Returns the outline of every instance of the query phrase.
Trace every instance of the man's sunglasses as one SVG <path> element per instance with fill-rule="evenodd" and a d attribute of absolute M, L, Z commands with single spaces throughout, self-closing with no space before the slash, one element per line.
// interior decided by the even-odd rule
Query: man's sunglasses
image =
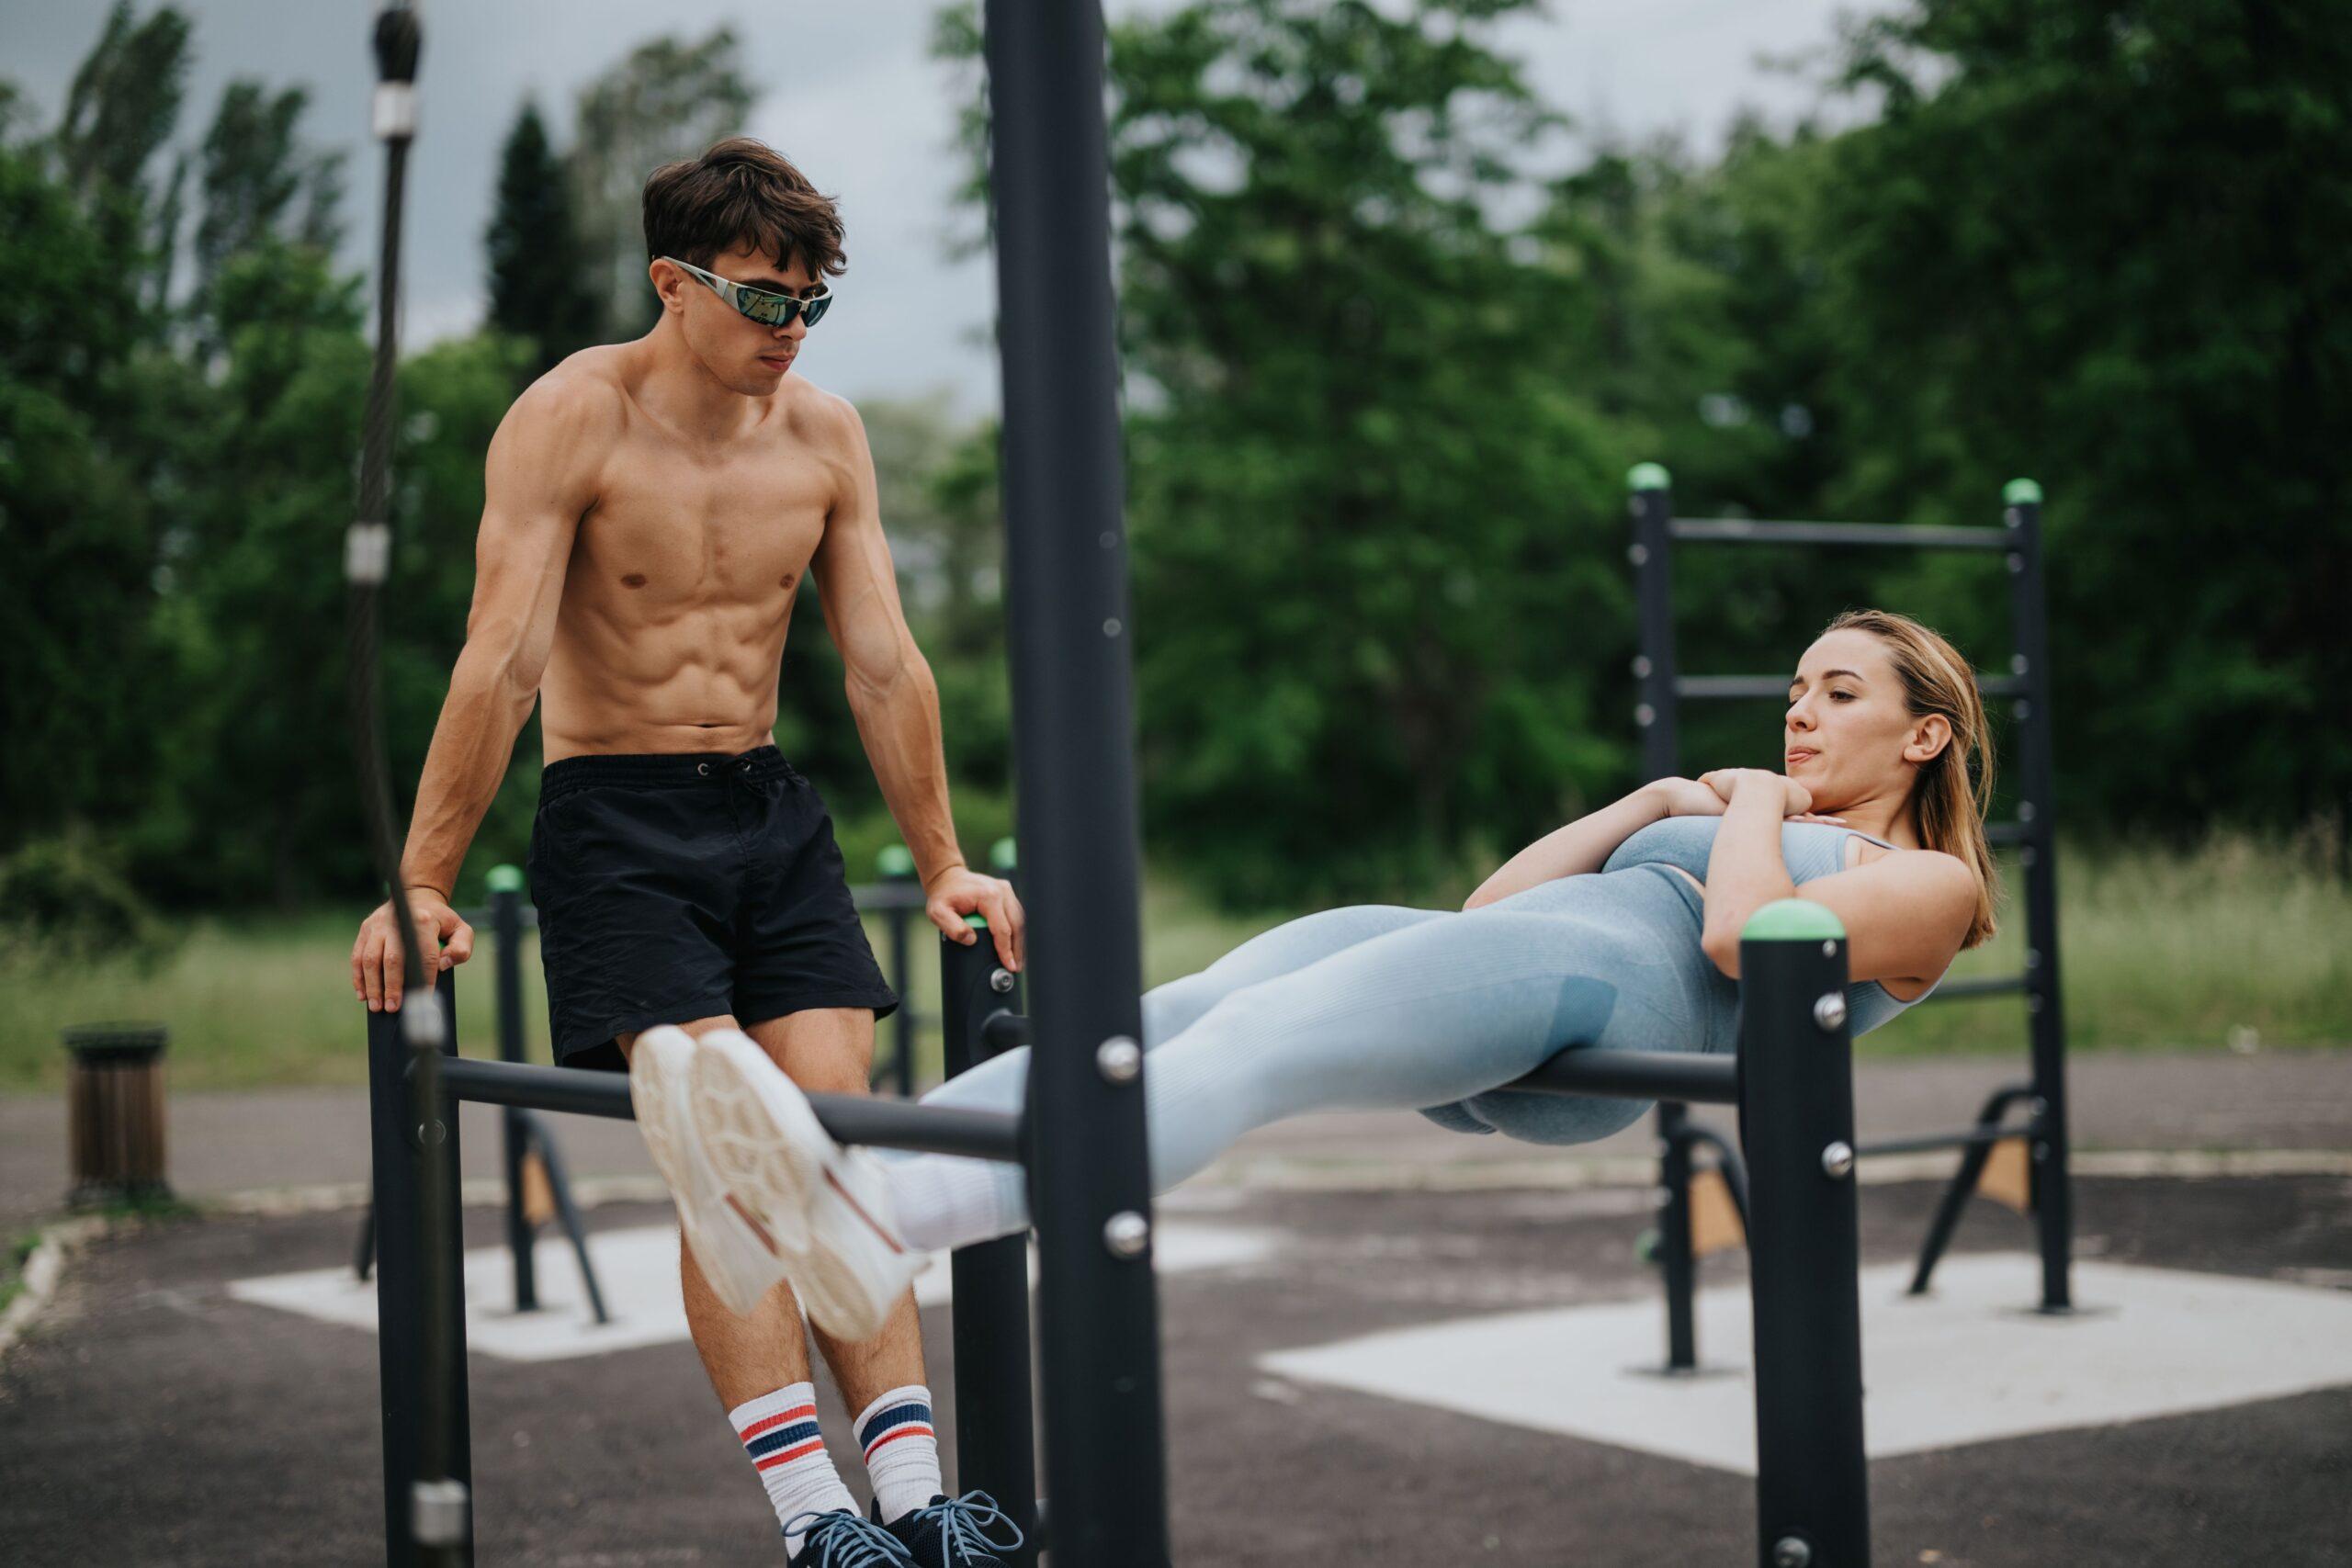
<path fill-rule="evenodd" d="M 809 299 L 743 285 L 671 257 L 659 257 L 703 282 L 742 316 L 766 327 L 788 326 L 797 315 L 813 327 L 828 310 L 833 298 L 827 288 Z"/>

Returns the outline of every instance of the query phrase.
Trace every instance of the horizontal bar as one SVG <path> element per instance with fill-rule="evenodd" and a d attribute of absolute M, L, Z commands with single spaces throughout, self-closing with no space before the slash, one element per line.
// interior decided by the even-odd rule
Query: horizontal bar
<path fill-rule="evenodd" d="M 1728 1055 L 1571 1048 L 1557 1055 L 1528 1075 L 1506 1087 L 1515 1089 L 1562 1095 L 1733 1104 L 1738 1101 L 1736 1058 Z"/>
<path fill-rule="evenodd" d="M 1857 1156 L 1864 1156 L 1934 1151 L 1997 1143 L 2012 1137 L 2032 1137 L 2037 1130 L 2031 1123 L 2020 1125 L 1973 1129 L 1961 1133 L 1924 1135 L 1865 1144 L 1856 1149 Z"/>
<path fill-rule="evenodd" d="M 1786 675 L 1705 675 L 1679 677 L 1673 682 L 1676 698 L 1690 700 L 1763 699 L 1786 700 L 1792 682 Z M 1977 682 L 1980 692 L 1988 696 L 2025 694 L 2029 685 L 2022 676 L 1978 674 Z"/>
<path fill-rule="evenodd" d="M 1800 521 L 1781 522 L 1736 519 L 1673 519 L 1669 522 L 1669 536 L 1675 540 L 1803 545 L 1829 545 L 1995 550 L 2015 547 L 2017 542 L 2006 528 L 1836 523 Z"/>
<path fill-rule="evenodd" d="M 808 1097 L 825 1130 L 842 1143 L 1022 1163 L 1020 1117 L 1007 1113 L 922 1105 L 892 1098 L 821 1094 Z M 442 1089 L 451 1099 L 633 1121 L 628 1077 L 622 1074 L 453 1057 L 441 1063 Z"/>
<path fill-rule="evenodd" d="M 1033 1039 L 1031 1021 L 1026 1016 L 1001 1010 L 989 1014 L 982 1022 L 981 1034 L 987 1055 L 992 1056 L 1014 1049 L 1030 1045 Z"/>
<path fill-rule="evenodd" d="M 909 881 L 860 884 L 849 887 L 854 903 L 860 913 L 885 912 L 894 909 L 916 910 L 927 908 L 927 896 L 921 885 Z M 494 919 L 494 911 L 486 904 L 456 911 L 470 924 L 486 928 Z M 519 909 L 520 924 L 526 929 L 535 929 L 538 923 L 536 907 L 526 901 Z"/>
<path fill-rule="evenodd" d="M 1922 1000 L 1973 998 L 1987 996 L 2022 992 L 2029 988 L 2029 977 L 2022 973 L 2014 975 L 1973 977 L 1952 980 L 1939 985 Z"/>

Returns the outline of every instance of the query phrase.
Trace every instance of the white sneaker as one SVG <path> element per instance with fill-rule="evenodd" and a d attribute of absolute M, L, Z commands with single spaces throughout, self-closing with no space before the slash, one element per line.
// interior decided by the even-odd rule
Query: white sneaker
<path fill-rule="evenodd" d="M 786 1274 L 784 1246 L 740 1205 L 730 1201 L 699 1146 L 687 1102 L 693 1064 L 702 1048 L 680 1028 L 664 1025 L 644 1032 L 632 1048 L 629 1077 L 637 1122 L 656 1164 L 673 1196 L 681 1226 L 703 1275 L 725 1305 L 739 1316 L 749 1316 Z"/>
<path fill-rule="evenodd" d="M 868 1151 L 842 1146 L 825 1132 L 804 1094 L 760 1047 L 738 1032 L 720 1030 L 704 1036 L 693 1061 L 688 1099 L 696 1138 L 729 1200 L 742 1204 L 774 1236 L 787 1238 L 785 1272 L 812 1323 L 839 1337 L 855 1341 L 875 1336 L 929 1258 L 907 1245 L 891 1216 L 885 1169 Z"/>

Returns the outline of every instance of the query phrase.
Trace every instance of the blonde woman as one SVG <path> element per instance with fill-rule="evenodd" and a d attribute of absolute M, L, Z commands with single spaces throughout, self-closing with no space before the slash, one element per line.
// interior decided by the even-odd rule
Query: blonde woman
<path fill-rule="evenodd" d="M 1156 988 L 1144 998 L 1147 1114 L 1156 1190 L 1193 1175 L 1246 1132 L 1285 1117 L 1321 1109 L 1417 1109 L 1453 1130 L 1559 1144 L 1592 1141 L 1629 1124 L 1645 1107 L 1634 1101 L 1556 1097 L 1508 1088 L 1559 1051 L 1588 1047 L 1729 1053 L 1737 1040 L 1739 931 L 1750 913 L 1775 899 L 1798 896 L 1828 906 L 1849 931 L 1849 1014 L 1856 1033 L 1879 1026 L 1932 990 L 1955 955 L 1994 933 L 1997 876 L 1982 824 L 1993 771 L 1983 707 L 1970 665 L 1932 629 L 1884 611 L 1842 614 L 1801 656 L 1788 691 L 1781 772 L 1743 768 L 1656 781 L 1531 844 L 1488 877 L 1459 911 L 1353 906 L 1306 917 L 1261 933 L 1199 973 Z M 842 1316 L 844 1333 L 902 1290 L 925 1252 L 1023 1232 L 1030 1224 L 1023 1173 L 1012 1165 L 938 1156 L 874 1155 L 832 1145 L 793 1086 L 755 1045 L 721 1032 L 690 1052 L 639 1053 L 681 1076 L 697 1141 L 730 1193 L 783 1241 L 757 1261 Z M 1011 1052 L 940 1087 L 924 1102 L 1014 1111 L 1023 1106 L 1029 1052 Z"/>

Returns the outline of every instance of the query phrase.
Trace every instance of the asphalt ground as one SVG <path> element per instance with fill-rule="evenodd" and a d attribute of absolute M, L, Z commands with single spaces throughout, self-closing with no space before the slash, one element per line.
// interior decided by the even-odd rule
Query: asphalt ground
<path fill-rule="evenodd" d="M 1272 1381 L 1254 1366 L 1260 1353 L 1490 1311 L 1642 1298 L 1656 1288 L 1633 1249 L 1647 1217 L 1638 1188 L 1326 1190 L 1212 1187 L 1177 1201 L 1175 1215 L 1276 1230 L 1285 1239 L 1270 1257 L 1235 1269 L 1163 1276 L 1161 1290 L 1176 1560 L 1189 1568 L 1315 1563 L 1644 1568 L 1753 1562 L 1753 1490 L 1745 1477 L 1363 1394 Z M 230 1299 L 228 1280 L 346 1261 L 354 1213 L 231 1214 L 159 1224 L 101 1237 L 78 1257 L 40 1323 L 0 1363 L 0 1560 L 18 1568 L 72 1564 L 313 1565 L 380 1562 L 380 1462 L 374 1337 Z M 1962 1568 L 2343 1564 L 2352 1560 L 2352 1389 L 2338 1388 L 2213 1411 L 1879 1460 L 1871 1468 L 1877 1562 Z M 573 1360 L 522 1365 L 477 1355 L 470 1369 L 479 1562 L 509 1566 L 782 1563 L 772 1517 L 687 1344 L 676 1343 Z M 2306 1284 L 2352 1281 L 2352 1181 L 2337 1175 L 2077 1179 L 2083 1256 Z M 1937 1189 L 1907 1181 L 1861 1190 L 1864 1261 L 1897 1261 L 1915 1247 Z M 2032 1280 L 2025 1222 L 1980 1203 L 1962 1228 L 1958 1249 L 2015 1251 L 2022 1305 Z M 952 1368 L 944 1312 L 924 1316 L 942 1431 L 952 1431 Z M 665 1219 L 664 1205 L 613 1202 L 591 1213 L 594 1229 Z M 822 1416 L 846 1474 L 857 1474 L 838 1399 L 820 1377 Z M 494 1245 L 496 1213 L 468 1213 L 469 1245 Z M 1710 1278 L 1736 1277 L 1737 1255 L 1709 1263 Z"/>

